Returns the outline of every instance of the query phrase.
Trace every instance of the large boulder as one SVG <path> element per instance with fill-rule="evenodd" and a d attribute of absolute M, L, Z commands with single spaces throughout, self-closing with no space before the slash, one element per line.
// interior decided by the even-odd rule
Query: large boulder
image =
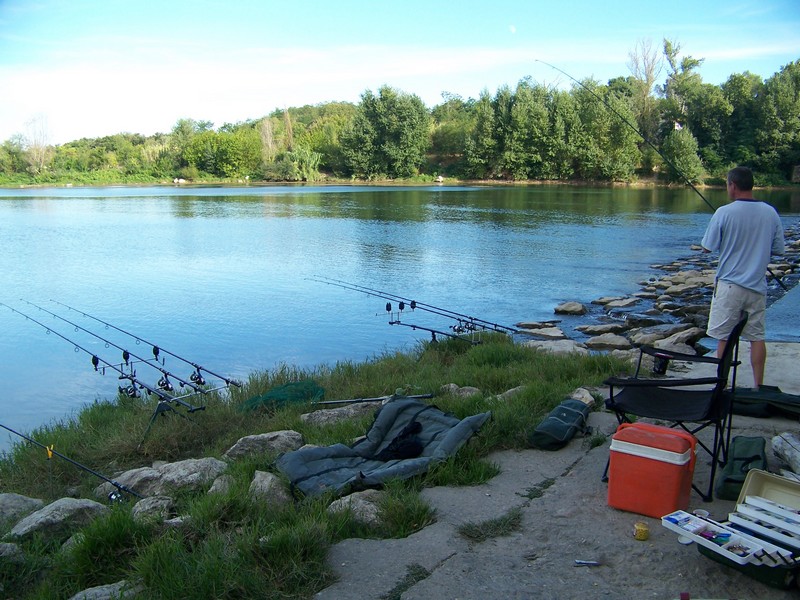
<path fill-rule="evenodd" d="M 109 512 L 109 507 L 88 499 L 62 498 L 30 514 L 17 523 L 7 536 L 11 539 L 28 539 L 35 534 L 40 533 L 47 538 L 67 537 L 71 533 L 87 525 L 97 518 Z"/>
<path fill-rule="evenodd" d="M 265 501 L 271 505 L 285 505 L 291 503 L 292 499 L 284 484 L 280 478 L 272 473 L 261 471 L 255 471 L 249 490 L 251 497 L 260 500 Z"/>
<path fill-rule="evenodd" d="M 124 485 L 142 496 L 167 495 L 179 490 L 198 491 L 209 485 L 227 469 L 227 463 L 217 459 L 208 457 L 199 459 L 189 459 L 172 463 L 164 463 L 153 466 L 130 470 L 120 475 L 116 479 L 117 483 Z M 116 489 L 111 483 L 106 482 L 95 488 L 95 494 L 99 497 L 106 497 Z"/>
<path fill-rule="evenodd" d="M 380 513 L 379 504 L 382 497 L 385 493 L 374 489 L 369 489 L 351 494 L 342 498 L 336 500 L 329 505 L 328 512 L 332 514 L 336 514 L 344 512 L 350 512 L 352 518 L 359 523 L 369 526 L 376 526 L 380 524 Z"/>
<path fill-rule="evenodd" d="M 381 401 L 371 402 L 355 403 L 338 408 L 317 410 L 311 413 L 302 414 L 300 417 L 302 421 L 309 424 L 324 425 L 335 423 L 354 418 L 359 418 L 365 415 L 374 413 L 381 405 Z"/>
<path fill-rule="evenodd" d="M 237 459 L 246 456 L 266 454 L 277 454 L 298 449 L 305 443 L 301 434 L 292 430 L 277 431 L 247 436 L 240 439 L 228 450 L 225 452 L 224 457 L 228 459 Z"/>
<path fill-rule="evenodd" d="M 43 507 L 45 503 L 43 500 L 31 498 L 15 493 L 0 493 L 0 523 L 5 522 L 9 523 L 17 521 L 23 517 Z"/>

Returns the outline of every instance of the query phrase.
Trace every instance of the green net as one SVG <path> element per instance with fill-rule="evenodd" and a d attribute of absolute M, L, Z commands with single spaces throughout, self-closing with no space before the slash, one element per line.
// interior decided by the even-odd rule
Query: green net
<path fill-rule="evenodd" d="M 243 403 L 240 409 L 244 412 L 253 411 L 259 409 L 273 409 L 282 407 L 288 404 L 320 401 L 324 399 L 324 389 L 311 380 L 302 380 L 300 381 L 287 383 L 272 389 L 261 395 L 252 397 Z"/>

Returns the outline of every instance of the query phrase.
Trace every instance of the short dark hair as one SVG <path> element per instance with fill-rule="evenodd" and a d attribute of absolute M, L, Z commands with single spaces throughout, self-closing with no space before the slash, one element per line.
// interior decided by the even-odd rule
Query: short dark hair
<path fill-rule="evenodd" d="M 748 167 L 738 166 L 729 171 L 727 175 L 727 181 L 736 185 L 739 190 L 746 191 L 753 190 L 754 180 L 752 171 Z"/>

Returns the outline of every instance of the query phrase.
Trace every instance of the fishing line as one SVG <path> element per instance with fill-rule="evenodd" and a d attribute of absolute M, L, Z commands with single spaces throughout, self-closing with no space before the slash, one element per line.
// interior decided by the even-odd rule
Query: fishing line
<path fill-rule="evenodd" d="M 576 79 L 561 69 L 551 64 L 535 58 L 535 61 L 543 64 L 561 73 L 577 84 L 586 91 L 603 104 L 629 127 L 641 137 L 664 161 L 668 165 L 682 178 L 685 182 L 705 203 L 715 213 L 716 209 L 702 193 L 698 190 L 681 169 L 668 158 L 636 127 L 623 115 L 614 108 L 611 104 L 601 97 L 596 94 L 592 89 L 580 81 Z M 768 266 L 767 270 L 772 277 L 784 290 L 788 292 L 788 288 L 773 272 Z"/>
<path fill-rule="evenodd" d="M 60 453 L 53 449 L 53 445 L 47 446 L 31 438 L 30 437 L 0 423 L 0 427 L 46 450 L 49 458 L 51 454 L 55 455 L 87 472 L 113 485 L 119 491 L 124 492 L 141 499 L 143 497 L 126 486 L 105 476 L 82 464 Z M 108 495 L 110 500 L 115 500 L 120 499 L 112 494 Z"/>
<path fill-rule="evenodd" d="M 115 326 L 108 322 L 56 300 L 51 299 L 50 301 L 76 312 L 83 316 L 94 320 L 109 328 L 113 329 L 131 337 L 139 343 L 143 343 L 151 346 L 153 355 L 157 360 L 162 352 L 192 366 L 196 371 L 190 376 L 190 380 L 197 385 L 204 385 L 205 382 L 202 376 L 201 371 L 205 372 L 212 376 L 220 379 L 228 385 L 233 385 L 237 387 L 241 387 L 242 383 L 216 373 L 191 361 L 161 347 L 119 327 Z"/>

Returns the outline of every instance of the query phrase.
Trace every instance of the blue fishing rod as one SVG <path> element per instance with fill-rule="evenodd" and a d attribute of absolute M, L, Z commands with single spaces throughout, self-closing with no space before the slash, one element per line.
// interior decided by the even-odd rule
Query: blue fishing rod
<path fill-rule="evenodd" d="M 193 367 L 195 371 L 189 378 L 193 383 L 204 386 L 205 382 L 202 371 L 225 382 L 227 386 L 232 385 L 237 387 L 241 387 L 242 383 L 235 380 L 216 373 L 196 363 L 167 350 L 134 334 L 92 315 L 61 302 L 51 299 L 51 301 L 77 313 L 85 317 L 103 324 L 105 327 L 113 329 L 134 339 L 138 343 L 143 343 L 151 346 L 154 357 L 158 360 L 162 352 L 187 364 Z"/>
<path fill-rule="evenodd" d="M 170 381 L 170 377 L 177 381 L 182 389 L 185 386 L 191 388 L 194 392 L 206 394 L 210 391 L 216 391 L 200 387 L 193 382 L 187 381 L 162 367 L 157 358 L 153 359 L 144 358 L 85 328 L 59 315 L 29 301 L 22 299 L 20 300 L 74 327 L 76 331 L 80 330 L 91 335 L 96 338 L 105 343 L 107 347 L 111 346 L 122 351 L 122 358 L 126 366 L 130 364 L 131 357 L 143 363 L 148 365 L 162 373 L 162 377 L 158 380 L 157 384 L 158 388 L 168 392 L 174 392 L 174 387 Z"/>
<path fill-rule="evenodd" d="M 561 69 L 551 64 L 535 58 L 535 61 L 543 64 L 563 74 L 578 85 L 603 104 L 624 123 L 642 138 L 642 140 L 650 146 L 685 182 L 705 203 L 709 207 L 713 213 L 717 210 L 709 201 L 695 186 L 682 170 L 672 161 L 634 125 L 608 102 L 603 98 L 598 95 L 589 87 L 582 82 L 576 79 Z M 788 287 L 775 274 L 768 266 L 767 271 L 771 276 L 784 290 L 788 292 Z"/>

